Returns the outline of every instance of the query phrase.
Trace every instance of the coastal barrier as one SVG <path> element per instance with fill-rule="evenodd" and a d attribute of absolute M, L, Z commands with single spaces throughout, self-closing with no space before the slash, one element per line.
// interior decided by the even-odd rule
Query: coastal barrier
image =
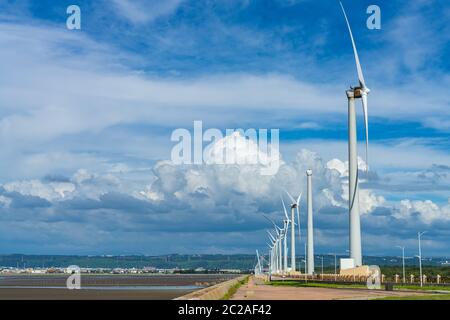
<path fill-rule="evenodd" d="M 242 281 L 248 277 L 248 275 L 243 275 L 245 276 L 240 276 L 230 280 L 222 282 L 218 284 L 205 288 L 198 290 L 182 296 L 174 299 L 175 300 L 219 300 L 223 298 L 233 286 L 237 285 L 241 281 Z"/>

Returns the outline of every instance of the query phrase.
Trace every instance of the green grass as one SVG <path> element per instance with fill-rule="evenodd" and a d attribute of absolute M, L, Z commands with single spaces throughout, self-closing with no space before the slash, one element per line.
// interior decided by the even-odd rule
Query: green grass
<path fill-rule="evenodd" d="M 227 292 L 220 300 L 229 300 L 237 291 L 240 287 L 248 282 L 249 278 L 249 276 L 247 276 L 243 279 L 238 281 L 236 284 L 229 288 L 229 289 Z"/>
<path fill-rule="evenodd" d="M 374 300 L 450 300 L 450 294 L 428 294 L 430 295 L 417 296 L 391 297 L 378 298 Z"/>
<path fill-rule="evenodd" d="M 305 287 L 312 287 L 335 288 L 343 289 L 348 288 L 368 288 L 363 284 L 352 284 L 338 283 L 340 284 L 332 283 L 327 283 L 317 282 L 309 281 L 311 282 L 293 281 L 289 281 L 275 280 L 277 281 L 267 282 L 268 285 L 279 286 Z M 438 286 L 427 286 L 421 287 L 418 285 L 412 285 L 398 286 L 394 285 L 395 290 L 409 289 L 407 290 L 440 291 L 450 291 L 450 287 Z"/>
<path fill-rule="evenodd" d="M 282 281 L 276 280 L 278 281 L 272 281 L 267 283 L 267 284 L 275 286 L 282 286 L 303 287 L 313 287 L 334 288 L 367 288 L 367 286 L 362 284 L 341 284 L 329 283 L 315 282 L 287 281 Z"/>
<path fill-rule="evenodd" d="M 433 291 L 450 291 L 450 287 L 448 286 L 436 286 L 430 285 L 428 286 L 426 285 L 422 287 L 419 286 L 421 285 L 405 285 L 400 286 L 394 285 L 394 288 L 397 289 L 401 290 L 402 289 L 416 290 Z"/>

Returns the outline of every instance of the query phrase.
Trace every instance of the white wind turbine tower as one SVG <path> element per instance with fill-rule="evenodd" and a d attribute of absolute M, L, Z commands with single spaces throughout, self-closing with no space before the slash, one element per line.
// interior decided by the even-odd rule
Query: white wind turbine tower
<path fill-rule="evenodd" d="M 275 240 L 276 240 L 277 244 L 277 263 L 278 267 L 277 270 L 280 271 L 284 270 L 283 265 L 283 259 L 282 240 L 285 238 L 287 231 L 286 227 L 282 229 L 278 227 L 274 221 L 267 216 L 263 215 L 266 219 L 270 221 L 273 225 L 277 236 Z"/>
<path fill-rule="evenodd" d="M 275 231 L 276 229 L 277 234 L 278 252 L 278 272 L 280 273 L 282 269 L 282 229 L 276 226 Z"/>
<path fill-rule="evenodd" d="M 275 269 L 278 274 L 281 270 L 282 266 L 282 254 L 281 237 L 281 233 L 278 229 L 282 230 L 277 226 L 275 224 L 276 237 L 275 237 L 270 233 L 269 233 L 272 238 L 274 242 L 275 250 L 275 264 L 276 268 Z"/>
<path fill-rule="evenodd" d="M 291 200 L 291 205 L 290 203 L 291 211 L 291 264 L 291 271 L 294 272 L 296 271 L 295 252 L 295 208 L 297 211 L 297 218 L 298 232 L 299 244 L 300 242 L 300 221 L 299 206 L 302 193 L 300 193 L 296 201 L 287 191 L 286 191 L 287 194 Z"/>
<path fill-rule="evenodd" d="M 274 262 L 274 258 L 273 260 L 274 252 L 274 244 L 271 238 L 269 237 L 270 242 L 271 242 L 268 246 L 270 250 L 269 251 L 269 276 L 273 273 L 274 269 L 273 270 Z"/>
<path fill-rule="evenodd" d="M 346 91 L 348 102 L 348 130 L 349 139 L 348 143 L 349 157 L 349 233 L 350 257 L 354 259 L 355 266 L 362 266 L 362 261 L 361 235 L 360 222 L 359 201 L 357 147 L 356 122 L 355 99 L 361 98 L 364 116 L 366 140 L 366 170 L 368 170 L 368 107 L 367 96 L 370 90 L 366 87 L 356 47 L 350 25 L 342 3 L 340 2 L 341 7 L 345 18 L 353 48 L 356 64 L 359 82 L 359 86 Z"/>
<path fill-rule="evenodd" d="M 258 273 L 258 275 L 262 274 L 262 266 L 261 261 L 258 250 L 256 250 L 257 262 L 257 266 L 255 268 L 255 276 L 256 274 L 256 270 Z"/>
<path fill-rule="evenodd" d="M 284 227 L 282 233 L 283 243 L 284 247 L 283 252 L 283 272 L 286 273 L 288 268 L 288 258 L 287 239 L 287 233 L 289 225 L 289 219 L 286 219 L 282 222 L 284 222 Z"/>
<path fill-rule="evenodd" d="M 286 212 L 285 211 L 286 217 L 286 219 L 282 221 L 284 225 L 283 229 L 279 228 L 274 221 L 266 216 L 265 217 L 270 221 L 271 221 L 274 226 L 277 233 L 277 235 L 279 239 L 279 249 L 280 269 L 283 273 L 287 272 L 288 267 L 287 258 L 287 233 L 290 220 L 287 216 Z M 285 248 L 282 248 L 282 244 L 283 246 Z"/>
<path fill-rule="evenodd" d="M 270 250 L 269 251 L 269 276 L 273 273 L 274 269 L 273 266 L 274 268 L 273 254 L 274 256 L 274 246 L 272 240 L 270 245 L 269 243 L 268 246 Z"/>
<path fill-rule="evenodd" d="M 277 248 L 277 241 L 269 231 L 267 231 L 269 238 L 271 242 L 271 268 L 270 268 L 272 273 L 276 272 L 277 268 L 277 260 L 278 262 L 277 256 L 277 252 L 276 254 Z"/>
<path fill-rule="evenodd" d="M 306 172 L 307 178 L 307 273 L 311 275 L 314 273 L 314 245 L 313 222 L 312 199 L 312 170 L 308 169 Z"/>
<path fill-rule="evenodd" d="M 288 270 L 288 257 L 287 238 L 287 233 L 289 228 L 289 224 L 293 222 L 289 219 L 289 218 L 284 201 L 282 197 L 280 197 L 282 202 L 284 212 L 285 216 L 285 221 L 284 219 L 285 224 L 284 241 L 284 269 L 286 273 Z"/>

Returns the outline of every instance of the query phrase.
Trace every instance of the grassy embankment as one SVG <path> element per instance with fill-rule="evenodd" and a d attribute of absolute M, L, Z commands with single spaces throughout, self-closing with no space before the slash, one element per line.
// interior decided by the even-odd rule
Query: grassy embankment
<path fill-rule="evenodd" d="M 249 278 L 249 276 L 247 276 L 243 279 L 238 281 L 236 284 L 229 288 L 229 289 L 227 292 L 220 300 L 229 300 L 237 291 L 240 287 L 248 282 Z"/>

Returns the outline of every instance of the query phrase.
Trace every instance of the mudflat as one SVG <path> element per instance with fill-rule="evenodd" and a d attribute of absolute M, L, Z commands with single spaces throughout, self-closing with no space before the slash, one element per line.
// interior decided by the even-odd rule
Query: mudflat
<path fill-rule="evenodd" d="M 236 277 L 236 275 L 212 274 L 201 275 L 199 274 L 185 275 L 181 274 L 161 275 L 81 275 L 81 290 L 70 290 L 66 288 L 66 280 L 69 275 L 12 275 L 0 276 L 0 300 L 109 300 L 113 299 L 126 300 L 130 299 L 137 300 L 164 300 L 173 299 L 199 289 L 205 287 Z"/>

